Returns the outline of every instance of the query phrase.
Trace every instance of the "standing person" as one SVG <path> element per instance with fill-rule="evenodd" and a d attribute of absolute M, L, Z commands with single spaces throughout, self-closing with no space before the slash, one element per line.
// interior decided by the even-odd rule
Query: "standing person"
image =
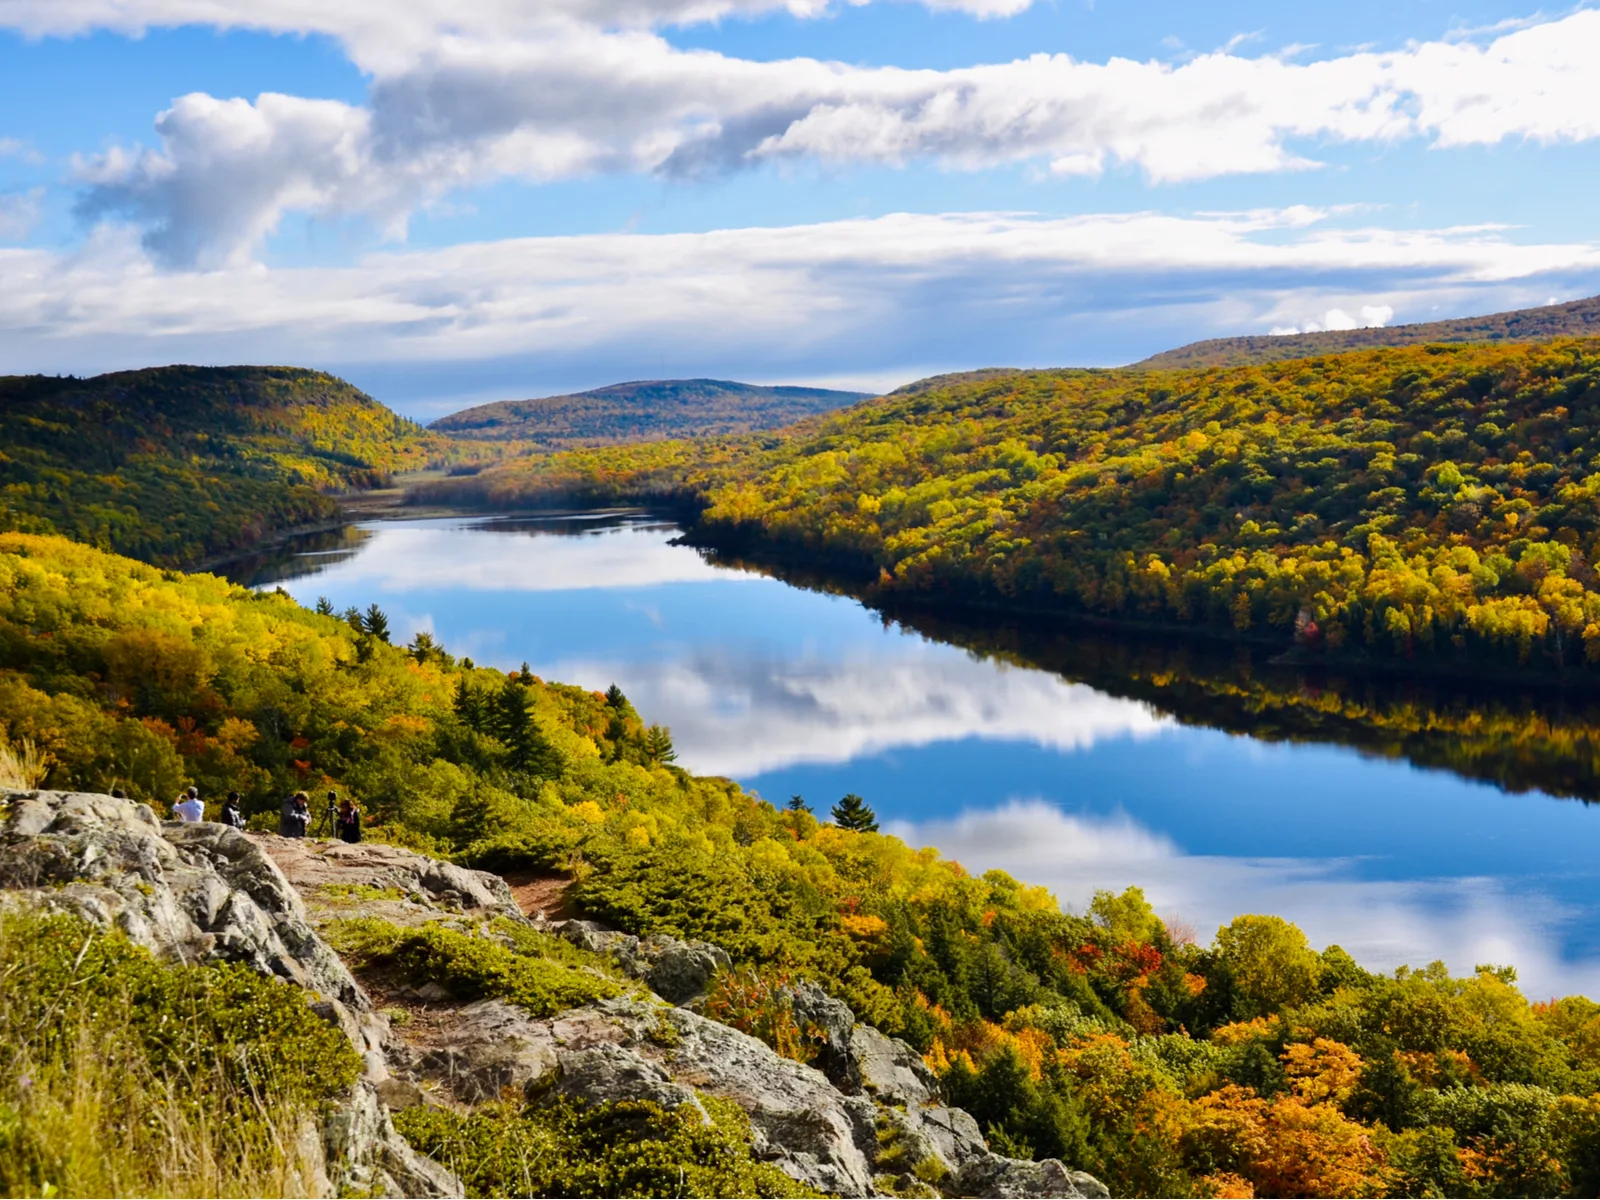
<path fill-rule="evenodd" d="M 285 800 L 280 817 L 280 835 L 295 838 L 306 838 L 311 819 L 308 796 L 302 791 Z"/>
<path fill-rule="evenodd" d="M 190 786 L 185 793 L 181 794 L 173 806 L 174 814 L 177 820 L 187 823 L 200 822 L 204 820 L 204 806 L 198 795 L 197 787 Z"/>
<path fill-rule="evenodd" d="M 230 791 L 223 805 L 221 812 L 221 824 L 243 831 L 246 825 L 246 821 L 240 805 L 240 797 L 238 791 Z"/>
<path fill-rule="evenodd" d="M 356 804 L 348 798 L 340 802 L 337 821 L 338 837 L 348 843 L 357 843 L 361 842 L 362 815 Z"/>

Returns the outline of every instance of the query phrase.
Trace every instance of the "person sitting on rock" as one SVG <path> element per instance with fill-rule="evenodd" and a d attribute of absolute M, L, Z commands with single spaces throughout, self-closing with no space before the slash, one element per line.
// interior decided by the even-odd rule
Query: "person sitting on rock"
<path fill-rule="evenodd" d="M 279 832 L 281 836 L 296 838 L 306 838 L 311 819 L 308 795 L 302 791 L 286 799 L 281 810 Z"/>
<path fill-rule="evenodd" d="M 240 797 L 238 791 L 230 791 L 222 807 L 220 820 L 223 824 L 239 830 L 244 830 L 246 826 L 246 820 L 240 805 Z"/>
<path fill-rule="evenodd" d="M 197 787 L 190 786 L 173 805 L 173 811 L 177 820 L 187 823 L 200 822 L 204 820 L 204 806 L 199 797 Z"/>
<path fill-rule="evenodd" d="M 347 798 L 339 802 L 337 821 L 337 832 L 340 839 L 348 843 L 357 843 L 361 842 L 362 814 L 354 802 Z"/>

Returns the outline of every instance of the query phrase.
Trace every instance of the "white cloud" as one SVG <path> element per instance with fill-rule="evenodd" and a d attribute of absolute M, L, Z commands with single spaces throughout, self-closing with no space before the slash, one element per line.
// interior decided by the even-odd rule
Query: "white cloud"
<path fill-rule="evenodd" d="M 1022 214 L 900 215 L 816 225 L 664 235 L 616 234 L 522 239 L 370 255 L 347 267 L 270 268 L 252 263 L 178 274 L 158 270 L 130 236 L 104 231 L 79 253 L 0 248 L 0 351 L 14 370 L 96 370 L 166 361 L 284 361 L 331 367 L 365 364 L 460 364 L 515 358 L 518 394 L 529 395 L 528 363 L 601 382 L 658 375 L 663 357 L 699 374 L 710 368 L 773 378 L 825 363 L 840 374 L 916 364 L 1107 362 L 1107 334 L 1114 331 L 1135 358 L 1170 338 L 1301 323 L 1304 312 L 1388 306 L 1399 312 L 1487 311 L 1529 302 L 1600 276 L 1600 247 L 1582 243 L 1517 243 L 1494 231 L 1343 228 L 1299 208 L 1184 218 L 1146 212 L 1043 219 Z M 478 377 L 450 368 L 452 394 L 487 391 Z"/>
<path fill-rule="evenodd" d="M 336 566 L 320 577 L 346 587 L 393 592 L 425 590 L 448 578 L 451 588 L 482 592 L 537 592 L 588 589 L 631 589 L 677 583 L 742 580 L 779 586 L 764 576 L 740 574 L 712 567 L 697 555 L 669 546 L 657 522 L 584 534 L 575 525 L 572 537 L 542 537 L 537 558 L 518 553 L 526 534 L 505 531 L 505 522 L 477 522 L 477 537 L 462 539 L 459 519 L 442 519 L 363 527 L 376 541 L 364 554 Z"/>
<path fill-rule="evenodd" d="M 1522 878 L 1384 879 L 1355 860 L 1330 858 L 1244 858 L 1187 854 L 1169 839 L 1122 815 L 1107 818 L 1067 813 L 1041 800 L 1016 800 L 993 810 L 967 812 L 953 819 L 894 823 L 885 828 L 913 845 L 932 845 L 976 873 L 995 868 L 1051 889 L 1064 904 L 1082 911 L 1097 890 L 1141 886 L 1158 912 L 1184 920 L 1206 942 L 1219 926 L 1242 913 L 1277 913 L 1303 927 L 1315 947 L 1337 942 L 1371 970 L 1443 959 L 1459 975 L 1484 962 L 1515 964 L 1525 993 L 1535 998 L 1574 993 L 1600 994 L 1600 961 L 1567 959 L 1560 948 L 1561 934 L 1583 918 L 1544 892 L 1539 881 Z"/>
<path fill-rule="evenodd" d="M 445 37 L 467 37 L 490 44 L 535 38 L 561 25 L 582 24 L 602 28 L 651 28 L 781 12 L 804 18 L 820 17 L 844 4 L 858 6 L 870 0 L 685 0 L 423 0 L 341 0 L 336 4 L 311 0 L 167 0 L 0 0 L 0 24 L 32 36 L 75 36 L 102 29 L 136 36 L 154 28 L 194 25 L 281 33 L 324 34 L 341 40 L 358 63 L 368 70 L 393 70 Z M 980 18 L 1012 16 L 1029 8 L 1033 0 L 921 0 L 932 10 L 964 12 Z"/>
<path fill-rule="evenodd" d="M 375 78 L 367 108 L 263 96 L 253 105 L 188 96 L 159 117 L 160 152 L 108 154 L 86 168 L 101 185 L 90 206 L 131 211 L 156 229 L 151 242 L 171 262 L 226 261 L 250 251 L 285 211 L 369 215 L 396 232 L 406 209 L 457 188 L 508 177 L 539 181 L 604 172 L 703 174 L 796 157 L 833 164 L 934 161 L 956 170 L 1036 160 L 1061 175 L 1093 175 L 1119 165 L 1136 167 L 1157 183 L 1313 167 L 1311 143 L 1426 138 L 1440 148 L 1523 139 L 1551 143 L 1600 137 L 1589 69 L 1600 52 L 1600 12 L 1584 11 L 1478 42 L 1456 39 L 1306 62 L 1220 51 L 1174 64 L 1118 59 L 1096 64 L 1057 54 L 944 71 L 852 66 L 806 59 L 759 62 L 676 48 L 646 29 L 611 29 L 597 23 L 622 8 L 563 0 L 570 21 L 502 2 L 463 20 L 433 6 L 384 19 L 372 8 L 279 1 L 252 8 L 252 21 L 272 28 L 337 28 Z M 28 0 L 0 0 L 0 15 L 27 29 L 74 29 L 85 21 L 149 21 L 153 12 L 227 24 L 213 0 L 36 7 Z"/>
<path fill-rule="evenodd" d="M 1320 321 L 1310 320 L 1298 325 L 1274 325 L 1269 332 L 1273 336 L 1280 336 L 1323 331 L 1344 331 L 1362 328 L 1385 327 L 1395 316 L 1394 306 L 1387 304 L 1365 304 L 1359 307 L 1359 316 L 1352 316 L 1343 308 L 1331 308 L 1326 311 Z"/>
<path fill-rule="evenodd" d="M 1152 736 L 1169 724 L 1143 704 L 1117 699 L 1038 670 L 1001 670 L 954 650 L 917 639 L 885 653 L 881 644 L 852 646 L 850 655 L 819 653 L 780 658 L 702 652 L 649 662 L 570 658 L 541 664 L 541 673 L 599 688 L 616 679 L 641 711 L 672 714 L 671 728 L 681 764 L 696 772 L 746 778 L 805 764 L 837 764 L 885 752 L 971 738 L 1018 742 L 1064 751 L 1084 749 L 1111 738 Z"/>
<path fill-rule="evenodd" d="M 42 186 L 24 191 L 0 193 L 0 241 L 18 241 L 28 237 L 39 220 L 44 192 Z"/>
<path fill-rule="evenodd" d="M 150 227 L 145 242 L 163 261 L 212 265 L 219 261 L 242 261 L 263 238 L 274 231 L 285 210 L 328 212 L 357 209 L 374 216 L 403 214 L 415 199 L 410 191 L 398 200 L 394 192 L 402 181 L 367 169 L 369 113 L 340 103 L 265 93 L 253 103 L 194 94 L 179 99 L 155 124 L 164 144 L 162 152 L 117 150 L 78 164 L 78 178 L 92 187 L 83 208 L 91 215 L 118 213 L 132 216 Z"/>

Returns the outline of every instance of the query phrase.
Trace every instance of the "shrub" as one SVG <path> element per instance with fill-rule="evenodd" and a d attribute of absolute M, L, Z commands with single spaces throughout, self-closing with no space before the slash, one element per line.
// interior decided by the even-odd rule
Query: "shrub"
<path fill-rule="evenodd" d="M 348 1088 L 359 1074 L 360 1060 L 341 1032 L 309 1013 L 302 990 L 235 965 L 202 967 L 162 963 L 118 933 L 100 931 L 74 916 L 13 912 L 0 917 L 0 1040 L 9 1058 L 0 1074 L 0 1194 L 303 1196 L 314 1184 L 315 1125 L 321 1108 Z"/>
<path fill-rule="evenodd" d="M 488 936 L 464 932 L 436 923 L 406 930 L 372 917 L 330 923 L 327 934 L 338 951 L 364 966 L 411 981 L 434 982 L 459 999 L 499 998 L 518 1005 L 537 1018 L 621 994 L 621 985 L 594 972 L 568 963 L 520 952 Z"/>
<path fill-rule="evenodd" d="M 415 1148 L 458 1172 L 470 1196 L 636 1197 L 672 1195 L 711 1197 L 799 1197 L 816 1195 L 776 1168 L 753 1159 L 749 1124 L 741 1111 L 729 1103 L 703 1097 L 709 1123 L 688 1106 L 669 1111 L 649 1102 L 613 1102 L 590 1106 L 569 1099 L 545 1108 L 521 1108 L 508 1104 L 485 1104 L 466 1114 L 440 1109 L 414 1108 L 396 1115 L 394 1124 Z"/>

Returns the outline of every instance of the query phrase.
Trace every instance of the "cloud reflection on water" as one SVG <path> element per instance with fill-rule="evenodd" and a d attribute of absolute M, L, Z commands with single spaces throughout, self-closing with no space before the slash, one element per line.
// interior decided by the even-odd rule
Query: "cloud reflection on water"
<path fill-rule="evenodd" d="M 1107 818 L 1071 814 L 1040 800 L 1014 800 L 991 810 L 970 810 L 950 819 L 887 822 L 884 829 L 915 846 L 933 845 L 977 874 L 996 867 L 1029 882 L 1048 886 L 1065 906 L 1082 912 L 1096 890 L 1141 886 L 1157 911 L 1190 926 L 1205 944 L 1219 927 L 1243 912 L 1273 913 L 1297 923 L 1317 948 L 1337 941 L 1369 970 L 1443 959 L 1458 975 L 1483 962 L 1516 965 L 1523 990 L 1532 1000 L 1573 993 L 1600 994 L 1600 964 L 1567 960 L 1558 952 L 1560 926 L 1582 918 L 1539 888 L 1540 879 L 1510 876 L 1375 880 L 1356 877 L 1350 858 L 1251 858 L 1185 854 L 1178 844 L 1121 813 Z"/>
<path fill-rule="evenodd" d="M 918 640 L 895 639 L 874 655 L 853 652 L 843 659 L 752 657 L 702 648 L 663 661 L 622 663 L 579 659 L 560 660 L 544 669 L 549 676 L 598 688 L 621 678 L 634 705 L 645 714 L 669 713 L 680 764 L 696 772 L 748 777 L 799 764 L 842 763 L 867 755 L 967 738 L 1028 742 L 1059 751 L 1083 750 L 1106 738 L 1151 736 L 1171 724 L 1141 703 L 1115 698 L 1044 672 L 1003 666 Z"/>
<path fill-rule="evenodd" d="M 670 583 L 748 581 L 774 587 L 783 586 L 764 576 L 725 570 L 707 564 L 697 553 L 670 545 L 658 521 L 589 531 L 576 526 L 570 536 L 528 536 L 527 532 L 497 528 L 495 523 L 446 520 L 383 523 L 367 526 L 375 535 L 364 553 L 337 566 L 342 584 L 390 592 L 407 592 L 447 586 L 474 592 L 556 592 L 589 589 L 647 588 Z M 470 528 L 473 536 L 463 537 L 463 528 Z"/>

